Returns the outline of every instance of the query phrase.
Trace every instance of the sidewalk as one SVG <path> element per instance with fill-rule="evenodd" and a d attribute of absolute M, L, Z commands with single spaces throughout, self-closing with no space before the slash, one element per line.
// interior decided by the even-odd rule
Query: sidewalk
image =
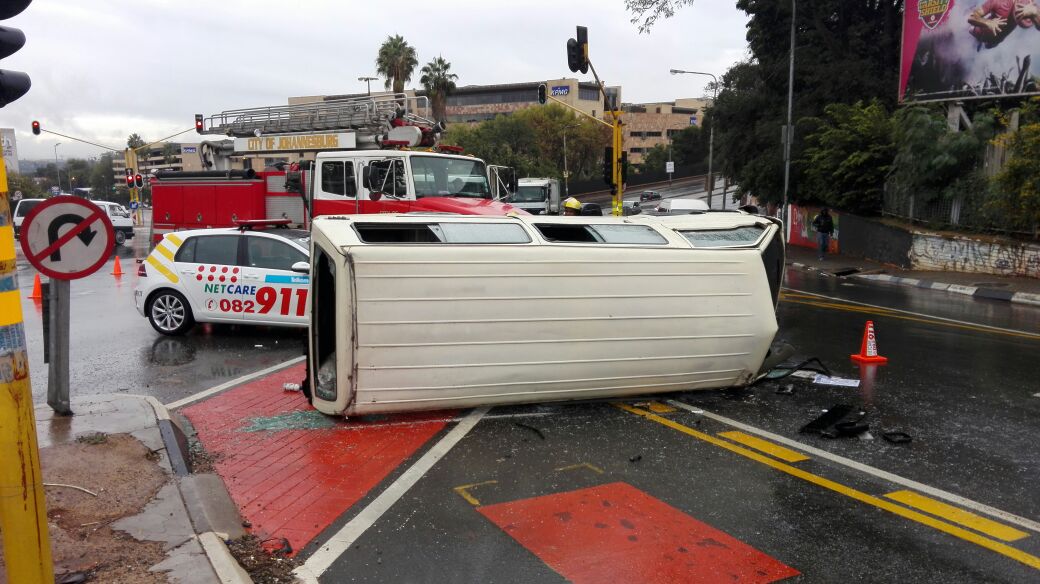
<path fill-rule="evenodd" d="M 49 406 L 36 406 L 35 413 L 48 512 L 48 522 L 56 579 L 86 577 L 89 581 L 108 582 L 241 583 L 251 581 L 231 555 L 223 540 L 243 535 L 241 520 L 218 476 L 190 475 L 183 434 L 170 419 L 165 408 L 153 398 L 129 395 L 101 395 L 72 401 L 73 417 L 55 416 Z M 3 566 L 0 560 L 0 581 L 5 581 Z"/>
<path fill-rule="evenodd" d="M 869 260 L 841 255 L 829 255 L 823 260 L 818 260 L 815 250 L 797 246 L 787 246 L 787 263 L 793 267 L 824 272 L 829 274 L 891 284 L 959 293 L 975 297 L 1040 306 L 1040 279 L 974 273 L 907 270 L 898 267 Z"/>

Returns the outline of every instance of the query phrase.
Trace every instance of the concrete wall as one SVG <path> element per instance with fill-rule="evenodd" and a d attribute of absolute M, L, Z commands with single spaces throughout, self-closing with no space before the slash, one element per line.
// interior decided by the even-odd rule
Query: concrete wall
<path fill-rule="evenodd" d="M 910 254 L 914 235 L 904 229 L 883 224 L 870 219 L 849 214 L 843 214 L 841 222 L 841 252 L 848 255 L 865 258 L 905 268 L 911 268 Z"/>
<path fill-rule="evenodd" d="M 818 248 L 817 233 L 812 227 L 812 222 L 822 208 L 789 204 L 789 223 L 787 227 L 788 239 L 788 244 L 814 249 Z M 834 254 L 842 252 L 844 247 L 840 244 L 843 216 L 841 213 L 831 210 L 834 227 L 834 231 L 830 240 L 828 252 Z"/>
<path fill-rule="evenodd" d="M 1011 241 L 1001 241 L 974 239 L 966 236 L 943 236 L 926 233 L 914 232 L 910 257 L 911 263 L 914 269 L 967 272 L 1011 276 L 1023 276 L 1040 278 L 1040 245 Z"/>

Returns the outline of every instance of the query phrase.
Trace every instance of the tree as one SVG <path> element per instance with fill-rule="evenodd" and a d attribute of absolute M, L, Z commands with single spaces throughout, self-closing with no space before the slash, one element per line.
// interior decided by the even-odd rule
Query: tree
<path fill-rule="evenodd" d="M 749 15 L 747 38 L 751 58 L 732 67 L 723 75 L 720 92 L 709 113 L 716 125 L 716 157 L 724 174 L 735 180 L 743 192 L 749 192 L 768 202 L 781 200 L 784 171 L 780 128 L 785 124 L 789 50 L 790 0 L 737 0 L 737 7 Z M 903 0 L 799 0 L 796 28 L 797 49 L 794 88 L 794 119 L 821 117 L 827 104 L 876 99 L 888 109 L 895 106 Z M 668 18 L 680 7 L 692 4 L 692 0 L 626 0 L 626 5 L 635 15 L 634 22 L 642 21 L 641 30 L 648 32 L 657 18 Z M 802 158 L 804 129 L 812 129 L 801 126 L 795 128 L 792 161 Z M 796 198 L 802 187 L 800 168 L 792 166 L 791 191 Z"/>
<path fill-rule="evenodd" d="M 656 173 L 665 172 L 666 168 L 666 162 L 670 160 L 675 160 L 670 154 L 668 145 L 662 144 L 658 144 L 647 150 L 642 159 L 640 166 L 642 172 L 651 172 Z"/>
<path fill-rule="evenodd" d="M 83 187 L 88 184 L 93 164 L 87 160 L 71 158 L 66 161 L 64 181 L 70 189 Z"/>
<path fill-rule="evenodd" d="M 90 174 L 90 185 L 95 196 L 99 198 L 104 198 L 112 194 L 114 185 L 113 166 L 113 155 L 110 153 L 105 153 L 99 157 L 98 161 L 94 164 Z"/>
<path fill-rule="evenodd" d="M 167 142 L 163 143 L 162 152 L 162 156 L 165 164 L 171 164 L 175 161 L 175 157 L 180 153 L 179 147 L 173 143 Z"/>
<path fill-rule="evenodd" d="M 816 129 L 806 136 L 803 156 L 799 161 L 805 179 L 798 200 L 813 200 L 854 213 L 877 213 L 881 208 L 885 180 L 892 165 L 896 149 L 892 135 L 892 119 L 885 107 L 875 100 L 868 103 L 858 102 L 852 105 L 838 103 L 826 106 L 824 118 L 804 121 L 802 125 L 817 125 Z"/>
<path fill-rule="evenodd" d="M 1040 225 L 1040 149 L 1040 123 L 1034 122 L 1025 125 L 1011 135 L 1008 141 L 1010 155 L 1002 171 L 995 178 L 994 195 L 990 206 L 1003 218 L 1001 228 L 1006 229 L 1031 230 L 1035 233 Z"/>
<path fill-rule="evenodd" d="M 132 133 L 127 140 L 127 147 L 131 149 L 135 149 L 146 145 L 147 143 L 136 133 Z"/>
<path fill-rule="evenodd" d="M 376 72 L 386 78 L 385 89 L 392 89 L 394 93 L 404 93 L 404 84 L 411 80 L 411 76 L 418 62 L 415 49 L 406 42 L 402 36 L 398 35 L 388 36 L 378 51 L 376 62 Z"/>
<path fill-rule="evenodd" d="M 549 177 L 562 178 L 563 164 L 563 135 L 567 135 L 567 165 L 572 177 L 590 176 L 598 171 L 598 163 L 602 158 L 603 149 L 609 142 L 609 129 L 592 120 L 577 117 L 561 106 L 554 104 L 542 107 L 530 107 L 474 125 L 456 124 L 450 127 L 443 140 L 447 144 L 456 145 L 492 164 L 499 164 L 516 168 L 518 176 Z"/>
<path fill-rule="evenodd" d="M 425 65 L 421 70 L 422 75 L 420 80 L 430 100 L 435 120 L 442 122 L 445 118 L 446 102 L 447 96 L 457 88 L 455 82 L 459 77 L 455 74 L 449 72 L 451 64 L 439 56 Z"/>
<path fill-rule="evenodd" d="M 21 192 L 23 198 L 39 198 L 44 196 L 44 190 L 30 177 L 22 174 L 8 173 L 8 179 L 9 193 Z"/>

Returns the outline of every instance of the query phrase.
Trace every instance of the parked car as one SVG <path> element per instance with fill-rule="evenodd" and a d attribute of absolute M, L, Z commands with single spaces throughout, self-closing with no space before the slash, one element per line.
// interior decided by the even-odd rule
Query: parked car
<path fill-rule="evenodd" d="M 217 228 L 167 233 L 138 269 L 139 284 L 135 291 L 135 305 L 139 313 L 148 319 L 154 330 L 166 335 L 178 335 L 186 332 L 197 322 L 268 325 L 302 327 L 307 325 L 307 301 L 310 279 L 307 270 L 310 233 L 304 230 L 274 229 L 259 231 L 230 228 Z M 293 271 L 296 263 L 303 272 Z"/>
<path fill-rule="evenodd" d="M 654 201 L 658 201 L 662 199 L 662 197 L 659 192 L 653 191 L 643 191 L 640 195 L 640 202 Z"/>

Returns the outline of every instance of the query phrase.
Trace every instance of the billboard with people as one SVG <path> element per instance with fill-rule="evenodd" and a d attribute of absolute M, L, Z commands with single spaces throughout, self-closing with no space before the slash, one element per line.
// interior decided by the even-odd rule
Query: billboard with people
<path fill-rule="evenodd" d="M 902 102 L 1003 97 L 1040 93 L 1040 0 L 905 0 L 899 96 Z"/>

